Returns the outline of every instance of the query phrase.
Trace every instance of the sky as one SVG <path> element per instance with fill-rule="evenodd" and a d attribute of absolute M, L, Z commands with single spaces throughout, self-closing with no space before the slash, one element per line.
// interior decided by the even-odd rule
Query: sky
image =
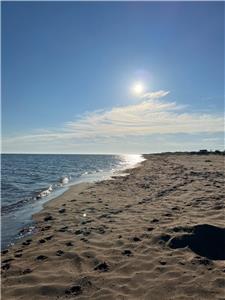
<path fill-rule="evenodd" d="M 6 153 L 146 153 L 206 149 L 224 149 L 224 2 L 2 2 L 2 151 Z M 140 91 L 134 91 L 137 83 L 141 86 Z"/>

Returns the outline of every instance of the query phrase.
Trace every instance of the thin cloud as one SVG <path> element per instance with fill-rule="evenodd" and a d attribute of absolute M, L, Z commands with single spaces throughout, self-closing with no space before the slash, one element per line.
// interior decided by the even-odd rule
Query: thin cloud
<path fill-rule="evenodd" d="M 138 103 L 130 105 L 113 108 L 109 110 L 100 110 L 83 114 L 73 121 L 65 123 L 62 128 L 53 130 L 41 130 L 36 133 L 32 133 L 27 135 L 8 138 L 3 141 L 3 145 L 13 145 L 13 143 L 27 143 L 31 144 L 42 143 L 43 145 L 50 142 L 55 143 L 69 143 L 72 141 L 76 143 L 94 140 L 102 140 L 113 138 L 117 138 L 133 136 L 148 136 L 154 134 L 170 134 L 185 133 L 189 134 L 198 133 L 213 133 L 223 131 L 224 118 L 213 114 L 203 114 L 199 112 L 195 113 L 188 113 L 184 111 L 184 107 L 177 105 L 176 102 L 171 102 L 160 99 L 169 94 L 169 91 L 161 91 L 146 93 Z"/>

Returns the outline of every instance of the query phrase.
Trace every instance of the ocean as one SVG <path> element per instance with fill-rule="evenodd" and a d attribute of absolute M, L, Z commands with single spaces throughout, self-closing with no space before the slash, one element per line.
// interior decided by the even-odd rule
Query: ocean
<path fill-rule="evenodd" d="M 35 225 L 32 219 L 33 214 L 39 212 L 42 208 L 44 203 L 60 195 L 69 188 L 70 185 L 83 182 L 92 182 L 109 178 L 124 169 L 132 167 L 143 160 L 142 155 L 72 155 L 44 154 L 1 154 L 1 161 L 2 172 L 1 183 L 1 245 L 3 249 L 25 235 L 31 234 L 35 229 Z"/>

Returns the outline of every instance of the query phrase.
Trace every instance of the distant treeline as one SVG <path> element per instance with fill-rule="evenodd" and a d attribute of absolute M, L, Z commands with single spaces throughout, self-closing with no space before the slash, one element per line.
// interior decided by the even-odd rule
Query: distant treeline
<path fill-rule="evenodd" d="M 204 149 L 202 149 L 198 151 L 188 151 L 190 152 L 186 151 L 182 152 L 183 151 L 171 152 L 167 152 L 157 153 L 153 155 L 168 155 L 168 154 L 173 155 L 208 155 L 212 154 L 217 155 L 225 155 L 225 150 L 223 151 L 217 150 L 213 150 L 215 151 Z M 144 156 L 152 155 L 153 154 L 144 154 Z"/>

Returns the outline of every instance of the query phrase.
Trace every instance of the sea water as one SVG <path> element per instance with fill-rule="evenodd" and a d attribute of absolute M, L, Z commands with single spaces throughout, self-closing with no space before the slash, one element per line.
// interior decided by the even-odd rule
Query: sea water
<path fill-rule="evenodd" d="M 62 194 L 71 185 L 83 182 L 91 182 L 106 179 L 124 169 L 132 167 L 143 160 L 142 155 L 72 155 L 44 154 L 2 154 L 1 159 L 2 174 L 1 183 L 1 244 L 3 249 L 17 240 L 26 234 L 32 233 L 35 229 L 35 225 L 32 219 L 32 215 L 42 209 L 44 203 Z"/>

